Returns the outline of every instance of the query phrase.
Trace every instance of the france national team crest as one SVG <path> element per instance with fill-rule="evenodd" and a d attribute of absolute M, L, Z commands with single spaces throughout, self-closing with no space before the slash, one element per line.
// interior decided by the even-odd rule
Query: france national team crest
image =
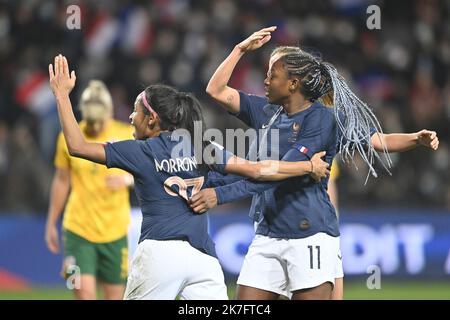
<path fill-rule="evenodd" d="M 291 143 L 292 143 L 296 142 L 298 135 L 298 134 L 300 130 L 300 124 L 299 124 L 296 122 L 294 122 L 291 129 L 291 134 L 289 138 L 288 137 L 288 142 Z"/>

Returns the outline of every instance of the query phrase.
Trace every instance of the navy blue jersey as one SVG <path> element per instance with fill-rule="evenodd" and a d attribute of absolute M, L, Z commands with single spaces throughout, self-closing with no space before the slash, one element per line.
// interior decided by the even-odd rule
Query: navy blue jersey
<path fill-rule="evenodd" d="M 206 214 L 195 214 L 188 205 L 187 200 L 193 193 L 203 188 L 207 178 L 199 169 L 198 164 L 193 154 L 193 148 L 180 148 L 180 143 L 172 137 L 171 133 L 163 132 L 160 136 L 142 141 L 131 140 L 105 144 L 106 160 L 107 168 L 120 168 L 132 174 L 135 180 L 135 191 L 140 204 L 143 216 L 141 231 L 140 242 L 146 239 L 163 240 L 171 240 L 175 239 L 188 241 L 193 247 L 212 256 L 216 256 L 214 245 L 208 233 L 208 219 Z M 222 172 L 230 155 L 224 151 L 222 164 L 213 165 L 213 169 Z"/>
<path fill-rule="evenodd" d="M 324 179 L 317 184 L 310 176 L 306 175 L 277 182 L 253 182 L 245 179 L 228 185 L 217 187 L 216 191 L 219 203 L 224 203 L 233 201 L 246 197 L 250 194 L 254 194 L 250 214 L 259 224 L 255 233 L 277 238 L 303 238 L 322 232 L 335 236 L 339 236 L 338 220 L 328 195 L 327 190 L 328 179 Z M 326 151 L 325 159 L 330 165 L 337 151 L 338 133 L 335 117 L 332 109 L 326 107 L 317 102 L 305 110 L 289 116 L 283 111 L 272 124 L 271 129 L 278 129 L 279 137 L 278 149 L 279 153 L 279 159 L 287 161 L 301 161 L 310 159 L 315 152 Z M 256 129 L 266 127 L 268 123 L 280 106 L 269 105 L 266 98 L 250 95 L 240 92 L 240 112 L 236 116 L 249 126 Z M 266 145 L 270 155 L 272 136 L 269 132 Z"/>

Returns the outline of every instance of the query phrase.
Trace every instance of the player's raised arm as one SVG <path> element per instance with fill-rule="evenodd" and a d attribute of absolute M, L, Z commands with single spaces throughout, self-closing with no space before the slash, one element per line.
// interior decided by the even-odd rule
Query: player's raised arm
<path fill-rule="evenodd" d="M 84 138 L 73 113 L 69 95 L 75 85 L 76 77 L 74 70 L 69 75 L 69 68 L 67 60 L 64 56 L 59 55 L 55 57 L 54 66 L 50 63 L 49 67 L 50 85 L 57 101 L 57 107 L 60 120 L 69 153 L 72 156 L 78 157 L 93 161 L 98 163 L 105 164 L 105 154 L 104 145 L 97 143 L 87 143 Z"/>
<path fill-rule="evenodd" d="M 328 176 L 330 172 L 329 169 L 329 164 L 321 159 L 321 157 L 325 156 L 325 152 L 319 152 L 312 157 L 310 161 L 303 161 L 291 162 L 287 161 L 265 160 L 257 162 L 250 161 L 240 158 L 234 156 L 229 158 L 225 167 L 225 171 L 228 173 L 236 174 L 260 181 L 276 181 L 298 176 L 309 174 L 317 181 Z"/>
<path fill-rule="evenodd" d="M 383 147 L 384 145 L 389 152 L 402 152 L 410 150 L 415 148 L 419 146 L 424 146 L 432 149 L 433 150 L 437 150 L 439 145 L 439 140 L 437 135 L 435 131 L 425 130 L 418 131 L 420 132 L 405 134 L 407 133 L 380 134 L 378 133 L 372 134 L 371 141 L 376 151 L 383 151 Z"/>
<path fill-rule="evenodd" d="M 207 94 L 219 103 L 228 111 L 234 113 L 238 113 L 240 108 L 240 98 L 237 90 L 228 86 L 228 83 L 235 67 L 240 59 L 247 51 L 251 51 L 257 49 L 266 43 L 271 39 L 271 32 L 275 31 L 277 27 L 273 26 L 272 27 L 264 28 L 254 33 L 246 39 L 237 45 L 235 47 L 229 55 L 219 66 L 211 78 L 206 89 Z"/>

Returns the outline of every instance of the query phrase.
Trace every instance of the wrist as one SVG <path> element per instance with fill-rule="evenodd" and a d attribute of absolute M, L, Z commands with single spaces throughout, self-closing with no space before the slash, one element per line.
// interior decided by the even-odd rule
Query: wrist
<path fill-rule="evenodd" d="M 314 170 L 313 164 L 312 160 L 309 160 L 310 165 L 310 169 L 309 174 L 312 174 Z"/>
<path fill-rule="evenodd" d="M 69 93 L 67 92 L 56 92 L 55 95 L 56 100 L 59 101 L 64 100 L 62 99 L 67 99 L 69 97 Z"/>
<path fill-rule="evenodd" d="M 46 229 L 54 227 L 56 227 L 56 221 L 50 220 L 48 220 L 45 226 L 46 228 Z"/>
<path fill-rule="evenodd" d="M 413 134 L 413 140 L 415 145 L 419 146 L 420 144 L 420 132 L 417 132 Z"/>
<path fill-rule="evenodd" d="M 240 45 L 241 44 L 237 44 L 234 49 L 234 51 L 240 55 L 240 56 L 244 55 L 246 51 L 241 48 Z"/>
<path fill-rule="evenodd" d="M 217 204 L 219 205 L 223 203 L 221 197 L 220 187 L 218 191 L 218 188 L 213 188 L 213 190 L 216 196 Z"/>

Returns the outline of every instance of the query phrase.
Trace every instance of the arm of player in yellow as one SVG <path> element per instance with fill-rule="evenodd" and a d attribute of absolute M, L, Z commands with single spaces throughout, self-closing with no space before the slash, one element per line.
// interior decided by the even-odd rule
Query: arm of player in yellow
<path fill-rule="evenodd" d="M 69 193 L 70 187 L 70 172 L 68 168 L 57 168 L 52 182 L 50 197 L 50 202 L 46 224 L 45 235 L 45 240 L 48 248 L 51 252 L 55 254 L 59 252 L 59 239 L 57 227 L 57 223 L 61 215 Z"/>

